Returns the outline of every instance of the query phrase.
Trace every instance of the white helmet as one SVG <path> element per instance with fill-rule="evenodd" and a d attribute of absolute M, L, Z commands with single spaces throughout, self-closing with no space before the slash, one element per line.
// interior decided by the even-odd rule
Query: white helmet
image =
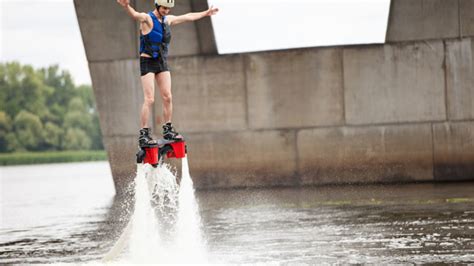
<path fill-rule="evenodd" d="M 170 8 L 174 7 L 174 0 L 155 0 L 155 5 L 162 6 Z"/>

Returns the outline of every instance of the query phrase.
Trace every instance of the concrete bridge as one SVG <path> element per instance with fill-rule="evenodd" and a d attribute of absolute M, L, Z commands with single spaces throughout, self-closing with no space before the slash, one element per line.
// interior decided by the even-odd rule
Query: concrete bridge
<path fill-rule="evenodd" d="M 431 181 L 474 180 L 474 0 L 392 0 L 385 44 L 331 47 L 226 55 L 218 55 L 210 19 L 173 28 L 174 40 L 171 53 L 174 111 L 174 121 L 178 129 L 187 137 L 191 172 L 195 183 L 199 188 L 266 186 L 291 186 L 345 183 Z M 138 27 L 114 1 L 74 0 L 76 11 L 85 47 L 100 117 L 103 138 L 107 149 L 118 193 L 134 177 L 139 111 L 143 97 L 139 76 L 138 53 Z M 179 0 L 173 12 L 177 14 L 208 8 L 205 0 Z M 152 10 L 151 0 L 132 0 L 132 5 L 139 10 Z M 156 100 L 155 112 L 161 112 L 161 103 Z M 160 125 L 154 124 L 155 131 L 160 132 Z"/>

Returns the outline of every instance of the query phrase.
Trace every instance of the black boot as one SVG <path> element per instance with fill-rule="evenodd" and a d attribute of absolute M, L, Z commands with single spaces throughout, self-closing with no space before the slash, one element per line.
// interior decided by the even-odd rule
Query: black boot
<path fill-rule="evenodd" d="M 182 137 L 178 132 L 177 133 L 173 127 L 171 122 L 169 122 L 163 125 L 163 138 L 167 140 L 178 140 L 182 139 Z"/>
<path fill-rule="evenodd" d="M 140 133 L 139 137 L 138 142 L 139 140 L 139 146 L 142 147 L 147 145 L 156 144 L 156 141 L 151 138 L 150 133 L 150 129 L 148 128 L 142 128 L 141 130 L 140 128 L 139 135 Z"/>

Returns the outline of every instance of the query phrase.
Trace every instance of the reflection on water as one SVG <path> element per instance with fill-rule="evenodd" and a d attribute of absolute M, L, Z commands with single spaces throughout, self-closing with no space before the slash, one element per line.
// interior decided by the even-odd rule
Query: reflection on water
<path fill-rule="evenodd" d="M 110 227 L 105 223 L 109 209 L 113 202 L 114 190 L 110 170 L 107 162 L 91 162 L 87 163 L 76 163 L 41 165 L 1 167 L 1 204 L 0 239 L 0 262 L 43 262 L 91 260 L 99 255 L 97 248 L 101 246 L 105 235 L 110 231 Z"/>
<path fill-rule="evenodd" d="M 266 262 L 289 263 L 380 263 L 427 262 L 474 262 L 474 183 L 443 183 L 382 186 L 355 186 L 244 190 L 201 191 L 197 194 L 202 215 L 210 262 L 225 263 L 262 263 Z M 107 162 L 82 163 L 5 167 L 0 168 L 1 201 L 0 206 L 0 263 L 90 262 L 100 260 L 112 245 L 129 218 L 122 199 L 115 198 L 110 171 Z"/>
<path fill-rule="evenodd" d="M 426 262 L 445 262 L 474 261 L 474 202 L 473 183 L 434 185 L 427 184 L 394 186 L 341 187 L 216 192 L 209 194 L 201 201 L 206 208 L 205 215 L 209 240 L 213 244 L 211 248 L 215 258 L 219 260 L 240 263 L 251 263 L 271 261 L 309 263 L 316 262 L 375 263 Z"/>

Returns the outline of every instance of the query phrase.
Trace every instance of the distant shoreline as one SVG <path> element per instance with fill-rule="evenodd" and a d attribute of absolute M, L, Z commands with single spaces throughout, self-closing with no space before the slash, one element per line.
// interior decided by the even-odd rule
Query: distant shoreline
<path fill-rule="evenodd" d="M 99 161 L 108 160 L 107 154 L 105 150 L 86 150 L 84 151 L 56 151 L 34 152 L 26 152 L 4 153 L 0 153 L 0 166 L 20 165 L 35 164 L 60 163 L 63 162 L 74 162 L 95 161 Z"/>

